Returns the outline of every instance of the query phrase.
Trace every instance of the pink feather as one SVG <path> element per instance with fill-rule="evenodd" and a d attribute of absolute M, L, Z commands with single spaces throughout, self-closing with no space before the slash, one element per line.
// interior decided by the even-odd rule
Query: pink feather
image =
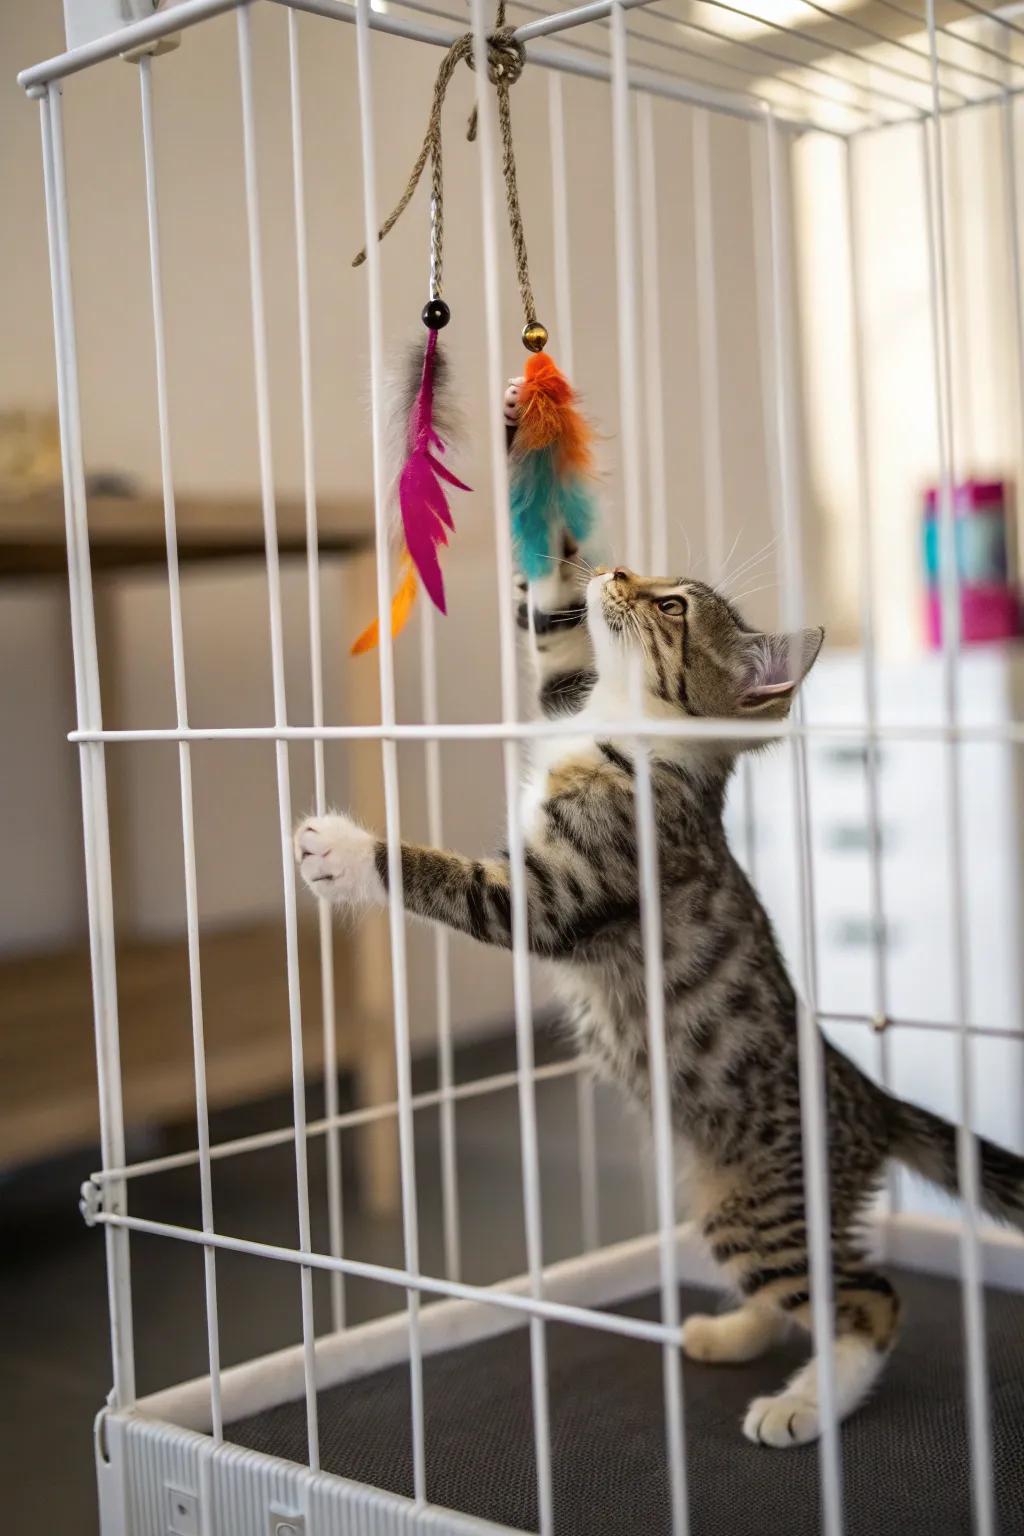
<path fill-rule="evenodd" d="M 399 501 L 406 546 L 428 594 L 441 613 L 446 613 L 444 586 L 437 548 L 448 543 L 446 529 L 454 531 L 454 524 L 441 481 L 467 492 L 470 488 L 454 475 L 435 455 L 445 453 L 445 446 L 433 425 L 437 332 L 431 329 L 427 340 L 419 389 L 410 414 L 408 432 L 408 454 L 399 477 Z"/>

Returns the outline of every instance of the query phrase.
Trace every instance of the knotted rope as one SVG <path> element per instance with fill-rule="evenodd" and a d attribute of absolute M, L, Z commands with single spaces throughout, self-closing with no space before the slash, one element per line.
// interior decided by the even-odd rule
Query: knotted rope
<path fill-rule="evenodd" d="M 505 23 L 506 0 L 498 0 L 495 29 L 487 36 L 487 69 L 489 81 L 495 86 L 506 199 L 517 277 L 525 318 L 524 338 L 531 329 L 539 330 L 529 273 L 527 249 L 519 200 L 509 98 L 509 90 L 521 76 L 526 58 L 524 46 Z M 379 230 L 378 239 L 382 240 L 392 229 L 412 199 L 429 158 L 431 165 L 431 299 L 441 298 L 443 282 L 443 158 L 441 116 L 447 91 L 458 64 L 464 60 L 471 69 L 475 69 L 473 33 L 460 36 L 445 53 L 436 77 L 430 113 L 424 140 L 400 199 Z M 467 139 L 472 143 L 477 135 L 477 109 L 474 105 L 467 128 Z M 355 256 L 352 266 L 359 266 L 367 259 L 365 247 Z"/>

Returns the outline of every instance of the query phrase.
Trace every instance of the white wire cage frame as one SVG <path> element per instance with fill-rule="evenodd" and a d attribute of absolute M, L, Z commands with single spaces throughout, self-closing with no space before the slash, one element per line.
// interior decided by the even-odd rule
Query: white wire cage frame
<path fill-rule="evenodd" d="M 103 1228 L 108 1270 L 113 1392 L 101 1419 L 99 1469 L 105 1535 L 160 1516 L 153 1493 L 127 1492 L 114 1449 L 132 1435 L 197 1499 L 199 1530 L 219 1530 L 211 1510 L 241 1497 L 231 1479 L 264 1472 L 268 1488 L 286 1487 L 306 1530 L 345 1529 L 337 1501 L 359 1504 L 389 1530 L 399 1516 L 411 1529 L 498 1529 L 429 1503 L 424 1447 L 423 1352 L 437 1346 L 439 1308 L 420 1316 L 421 1295 L 442 1297 L 463 1321 L 494 1310 L 529 1327 L 541 1536 L 554 1532 L 545 1322 L 592 1327 L 661 1346 L 673 1536 L 689 1531 L 677 1282 L 695 1261 L 677 1225 L 663 1015 L 655 826 L 645 745 L 655 738 L 739 734 L 725 722 L 656 722 L 638 715 L 622 731 L 634 741 L 649 1030 L 657 1230 L 652 1240 L 598 1252 L 593 1103 L 577 1063 L 534 1064 L 522 836 L 515 813 L 521 753 L 531 740 L 585 729 L 519 719 L 512 610 L 500 603 L 501 719 L 448 726 L 438 718 L 432 622 L 425 624 L 421 727 L 396 720 L 393 643 L 382 625 L 380 660 L 381 720 L 373 726 L 333 725 L 324 721 L 298 11 L 356 25 L 370 333 L 378 597 L 383 612 L 390 594 L 382 438 L 382 312 L 377 222 L 371 32 L 445 47 L 459 34 L 436 24 L 454 13 L 402 0 L 431 23 L 371 10 L 368 0 L 271 0 L 287 14 L 313 723 L 289 723 L 285 695 L 249 0 L 189 0 L 20 74 L 40 110 L 62 454 L 103 1162 L 83 1195 L 86 1219 Z M 928 49 L 923 52 L 824 6 L 809 7 L 902 54 L 900 63 L 856 57 L 856 75 L 840 75 L 798 53 L 803 34 L 761 20 L 774 46 L 748 40 L 736 46 L 787 65 L 785 107 L 750 84 L 740 90 L 697 78 L 691 63 L 707 54 L 658 37 L 667 64 L 637 64 L 630 55 L 653 38 L 637 31 L 629 13 L 669 20 L 652 0 L 608 0 L 543 14 L 516 30 L 531 60 L 549 70 L 556 297 L 571 370 L 571 278 L 567 231 L 557 195 L 565 177 L 564 73 L 606 81 L 611 88 L 626 559 L 638 567 L 666 547 L 651 101 L 659 96 L 701 108 L 693 134 L 700 312 L 714 308 L 715 255 L 707 215 L 710 197 L 706 113 L 747 120 L 764 153 L 759 208 L 763 322 L 787 624 L 802 621 L 795 365 L 787 244 L 791 236 L 784 154 L 794 133 L 822 132 L 841 139 L 850 234 L 855 417 L 861 554 L 869 570 L 874 521 L 867 473 L 868 449 L 855 192 L 859 136 L 908 121 L 919 125 L 928 243 L 943 570 L 944 719 L 939 727 L 879 721 L 871 582 L 864 582 L 865 721 L 854 728 L 805 724 L 800 720 L 759 728 L 765 739 L 783 738 L 795 764 L 793 818 L 802 947 L 799 1038 L 816 1352 L 820 1368 L 822 1532 L 838 1536 L 843 1528 L 839 1442 L 833 1383 L 826 1128 L 818 1023 L 950 1032 L 958 1042 L 958 1169 L 964 1216 L 959 1230 L 966 1328 L 973 1523 L 979 1536 L 996 1531 L 984 1343 L 984 1281 L 998 1255 L 982 1251 L 970 1042 L 980 1035 L 1020 1039 L 1020 1030 L 972 1023 L 968 1017 L 959 750 L 966 741 L 1024 742 L 1024 724 L 966 725 L 959 719 L 957 561 L 952 558 L 955 464 L 943 126 L 949 114 L 994 105 L 1002 115 L 1019 377 L 1024 379 L 1011 20 L 963 0 L 963 7 L 1004 29 L 1010 41 L 999 47 L 938 23 L 934 0 L 925 0 Z M 236 13 L 257 427 L 268 582 L 274 723 L 250 728 L 190 727 L 182 635 L 153 114 L 154 45 L 223 12 Z M 62 80 L 120 54 L 138 60 L 176 724 L 159 730 L 105 730 L 100 710 L 61 109 Z M 852 739 L 864 745 L 870 822 L 878 824 L 877 757 L 885 738 L 939 742 L 948 758 L 945 834 L 955 911 L 952 932 L 955 1020 L 898 1019 L 889 1015 L 882 955 L 883 888 L 876 839 L 870 839 L 873 946 L 873 1013 L 829 1015 L 818 1008 L 805 751 L 810 738 Z M 205 739 L 274 742 L 285 910 L 293 1124 L 278 1130 L 210 1145 L 199 950 L 190 746 Z M 413 1095 L 402 895 L 397 744 L 412 740 L 426 745 L 430 836 L 440 841 L 441 809 L 439 743 L 490 739 L 502 743 L 513 895 L 516 1071 L 455 1085 L 445 939 L 436 939 L 440 1073 L 438 1089 Z M 334 981 L 326 904 L 320 906 L 326 1115 L 307 1123 L 299 990 L 289 745 L 313 742 L 316 808 L 325 809 L 324 745 L 328 740 L 380 742 L 387 818 L 397 1100 L 341 1114 L 333 1037 Z M 197 1121 L 197 1148 L 128 1164 L 121 1093 L 106 767 L 106 747 L 146 740 L 178 745 Z M 296 1391 L 305 1394 L 309 1467 L 284 1469 L 224 1441 L 225 1397 L 235 1405 L 247 1369 L 220 1369 L 216 1256 L 219 1251 L 252 1253 L 299 1269 L 303 1343 L 290 1364 Z M 484 1288 L 461 1281 L 453 1115 L 472 1096 L 518 1091 L 528 1272 L 518 1280 Z M 349 1338 L 360 1334 L 358 1360 L 408 1359 L 415 1496 L 410 1503 L 320 1473 L 317 1387 L 354 1369 Z M 144 1401 L 138 1414 L 133 1350 L 128 1238 L 133 1230 L 201 1246 L 203 1253 L 209 1376 Z M 364 1263 L 344 1255 L 338 1135 L 345 1128 L 388 1117 L 398 1121 L 405 1256 L 401 1267 Z M 555 1076 L 577 1075 L 581 1134 L 583 1261 L 545 1267 L 541 1242 L 536 1084 Z M 294 1143 L 299 1242 L 294 1249 L 233 1237 L 216 1229 L 211 1181 L 212 1162 L 259 1148 Z M 491 91 L 478 75 L 491 461 L 499 590 L 511 589 L 498 294 L 499 182 Z M 413 1115 L 436 1105 L 441 1111 L 445 1256 L 444 1276 L 420 1269 Z M 700 328 L 703 439 L 711 574 L 722 570 L 721 431 L 714 328 Z M 171 1167 L 199 1168 L 201 1220 L 196 1228 L 161 1223 L 129 1214 L 131 1182 Z M 371 1330 L 344 1331 L 345 1276 L 363 1276 L 406 1291 L 407 1311 Z M 313 1250 L 307 1168 L 307 1141 L 325 1137 L 329 1203 L 329 1252 Z M 658 1274 L 663 1314 L 648 1322 L 601 1310 L 629 1275 Z M 333 1336 L 317 1341 L 311 1300 L 315 1270 L 330 1275 Z M 489 25 L 484 0 L 472 0 L 478 57 Z M 641 455 L 650 460 L 649 522 L 641 505 Z M 575 28 L 603 26 L 602 47 L 575 37 Z M 175 1400 L 178 1429 L 160 1421 L 160 1405 Z M 893 1252 L 913 1250 L 913 1234 L 894 1232 Z M 642 368 L 647 401 L 646 445 L 639 420 Z M 1006 1270 L 1019 1263 L 1019 1245 L 1007 1238 Z M 696 37 L 718 36 L 713 27 L 682 23 Z M 635 313 L 642 264 L 644 315 Z"/>

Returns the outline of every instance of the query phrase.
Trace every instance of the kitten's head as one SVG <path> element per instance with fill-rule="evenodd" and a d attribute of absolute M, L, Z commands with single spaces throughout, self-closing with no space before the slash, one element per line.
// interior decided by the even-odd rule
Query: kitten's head
<path fill-rule="evenodd" d="M 599 683 L 617 692 L 626 689 L 635 657 L 641 658 L 647 704 L 652 713 L 735 719 L 779 720 L 787 716 L 797 689 L 816 659 L 825 636 L 822 628 L 808 629 L 791 635 L 763 633 L 747 625 L 730 601 L 700 580 L 641 577 L 622 566 L 597 572 L 587 587 L 588 618 Z"/>

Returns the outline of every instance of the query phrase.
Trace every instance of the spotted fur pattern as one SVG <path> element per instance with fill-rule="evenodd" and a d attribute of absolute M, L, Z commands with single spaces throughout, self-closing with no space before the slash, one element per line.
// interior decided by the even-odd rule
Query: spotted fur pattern
<path fill-rule="evenodd" d="M 699 581 L 643 579 L 623 569 L 597 574 L 580 593 L 568 565 L 544 583 L 546 603 L 533 617 L 533 661 L 540 706 L 552 719 L 570 713 L 595 726 L 592 735 L 539 743 L 522 805 L 530 950 L 555 966 L 572 1034 L 595 1068 L 644 1107 L 649 1103 L 648 1037 L 637 862 L 634 753 L 615 725 L 632 713 L 638 672 L 648 715 L 782 719 L 821 645 L 821 630 L 784 638 L 751 630 L 727 600 Z M 797 1000 L 768 917 L 728 845 L 722 819 L 727 782 L 741 742 L 699 744 L 655 740 L 650 756 L 663 924 L 665 1020 L 674 1130 L 696 1221 L 742 1304 L 724 1317 L 688 1319 L 682 1345 L 694 1360 L 747 1360 L 770 1345 L 788 1320 L 809 1327 L 811 1299 L 797 1045 Z M 859 1225 L 890 1157 L 901 1158 L 948 1188 L 957 1182 L 951 1126 L 888 1096 L 824 1041 L 836 1336 L 834 1370 L 840 1415 L 851 1412 L 869 1391 L 895 1338 L 900 1307 L 891 1282 L 868 1263 Z M 404 844 L 400 852 L 406 910 L 493 945 L 510 947 L 512 918 L 508 854 L 480 859 Z M 812 1360 L 779 1394 L 753 1402 L 743 1427 L 750 1438 L 781 1447 L 813 1438 L 819 1431 L 816 1365 Z M 1020 1223 L 1024 1217 L 1024 1160 L 982 1142 L 982 1166 L 987 1208 Z M 333 882 L 317 846 L 345 842 L 322 821 L 299 830 L 298 851 L 307 880 Z M 385 843 L 366 841 L 381 896 L 389 880 Z M 517 598 L 520 627 L 531 628 L 522 591 Z M 368 836 L 348 824 L 346 849 Z"/>

